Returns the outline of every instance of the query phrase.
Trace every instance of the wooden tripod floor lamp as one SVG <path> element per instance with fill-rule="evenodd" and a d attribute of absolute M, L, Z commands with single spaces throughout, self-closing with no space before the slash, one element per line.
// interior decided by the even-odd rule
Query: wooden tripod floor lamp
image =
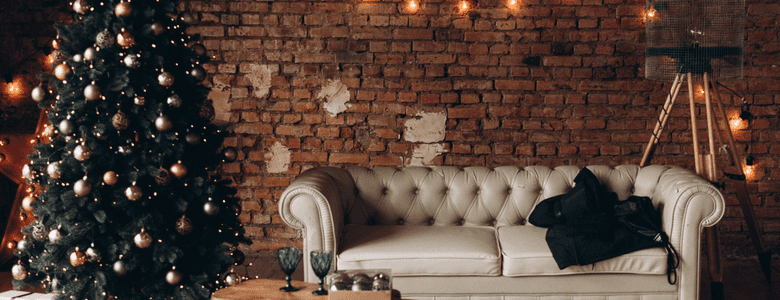
<path fill-rule="evenodd" d="M 719 84 L 714 80 L 710 80 L 707 71 L 702 74 L 702 84 L 704 92 L 707 127 L 708 153 L 700 153 L 692 74 L 688 72 L 684 74 L 678 74 L 673 82 L 670 93 L 664 104 L 652 135 L 644 151 L 640 166 L 645 166 L 655 145 L 659 142 L 659 138 L 667 122 L 683 82 L 687 81 L 691 123 L 694 162 L 696 173 L 712 182 L 718 182 L 720 174 L 717 164 L 716 149 L 725 149 L 721 147 L 715 148 L 715 139 L 719 144 L 724 145 L 723 137 L 725 133 L 729 164 L 723 169 L 723 174 L 730 179 L 735 181 L 736 192 L 748 229 L 753 245 L 757 251 L 762 270 L 769 282 L 771 272 L 770 265 L 771 253 L 764 248 L 762 237 L 757 225 L 745 182 L 746 178 L 741 164 L 742 160 L 742 155 L 736 145 L 718 89 Z M 723 299 L 722 272 L 718 225 L 706 229 L 707 252 L 709 272 L 712 280 L 711 290 L 714 299 Z M 721 129 L 718 124 L 725 124 L 726 128 Z M 717 122 L 716 117 L 722 118 L 722 122 Z M 713 102 L 717 105 L 717 109 L 713 106 Z"/>

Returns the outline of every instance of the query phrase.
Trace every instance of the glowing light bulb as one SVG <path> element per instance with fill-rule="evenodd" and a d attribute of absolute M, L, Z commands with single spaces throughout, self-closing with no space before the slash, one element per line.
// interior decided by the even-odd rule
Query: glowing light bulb
<path fill-rule="evenodd" d="M 409 7 L 411 10 L 415 10 L 417 7 L 417 5 L 415 1 L 410 1 L 409 3 Z"/>
<path fill-rule="evenodd" d="M 460 7 L 462 11 L 464 11 L 468 9 L 469 8 L 468 3 L 467 1 L 461 1 L 461 3 Z"/>
<path fill-rule="evenodd" d="M 516 0 L 509 0 L 508 3 L 511 7 L 512 6 L 516 5 Z"/>
<path fill-rule="evenodd" d="M 651 18 L 655 17 L 656 14 L 656 10 L 655 9 L 651 9 L 647 11 L 647 17 Z"/>

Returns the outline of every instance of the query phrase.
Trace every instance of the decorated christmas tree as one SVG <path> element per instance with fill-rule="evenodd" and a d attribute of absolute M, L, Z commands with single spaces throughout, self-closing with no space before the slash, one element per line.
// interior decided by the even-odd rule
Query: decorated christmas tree
<path fill-rule="evenodd" d="M 53 74 L 41 74 L 42 85 L 33 90 L 32 96 L 48 114 L 50 124 L 44 141 L 36 146 L 23 172 L 34 191 L 24 199 L 23 209 L 36 219 L 23 230 L 25 238 L 17 243 L 18 262 L 12 269 L 15 287 L 41 284 L 58 295 L 57 299 L 207 299 L 214 290 L 224 283 L 229 266 L 244 256 L 232 247 L 247 241 L 238 218 L 240 207 L 233 188 L 212 174 L 222 161 L 235 159 L 235 148 L 220 149 L 225 132 L 210 122 L 215 114 L 201 83 L 207 75 L 201 64 L 206 60 L 206 48 L 184 30 L 194 19 L 192 15 L 178 12 L 175 0 L 75 0 L 73 7 L 74 23 L 56 26 L 58 36 L 56 42 L 64 60 L 54 63 Z M 228 285 L 237 278 L 228 276 Z"/>

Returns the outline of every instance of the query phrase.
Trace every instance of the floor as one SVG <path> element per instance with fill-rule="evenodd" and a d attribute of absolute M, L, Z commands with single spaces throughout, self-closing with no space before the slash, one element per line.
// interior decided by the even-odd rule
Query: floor
<path fill-rule="evenodd" d="M 748 260 L 730 261 L 724 261 L 724 277 L 723 281 L 724 299 L 729 300 L 780 300 L 780 261 L 775 258 L 772 262 L 772 284 L 770 285 L 761 271 L 757 261 Z M 0 269 L 0 291 L 4 291 L 12 289 L 11 276 L 9 268 Z M 702 281 L 700 297 L 701 300 L 711 300 L 710 293 L 710 282 L 706 270 L 702 270 Z M 36 291 L 29 288 L 25 290 Z"/>

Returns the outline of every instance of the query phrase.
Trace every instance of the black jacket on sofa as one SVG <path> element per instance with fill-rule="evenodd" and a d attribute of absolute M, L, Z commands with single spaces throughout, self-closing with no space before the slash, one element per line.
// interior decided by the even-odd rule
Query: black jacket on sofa
<path fill-rule="evenodd" d="M 668 255 L 667 264 L 667 273 L 670 284 L 676 283 L 676 269 L 678 262 L 676 251 L 672 247 L 662 229 L 660 214 L 654 207 L 650 198 L 631 195 L 626 201 L 618 201 L 617 194 L 609 191 L 601 185 L 595 175 L 588 168 L 583 168 L 574 179 L 575 185 L 568 193 L 549 198 L 539 203 L 529 217 L 529 222 L 536 226 L 549 228 L 546 234 L 546 241 L 559 268 L 563 269 L 571 265 L 587 265 L 642 249 L 654 247 L 666 247 Z"/>

